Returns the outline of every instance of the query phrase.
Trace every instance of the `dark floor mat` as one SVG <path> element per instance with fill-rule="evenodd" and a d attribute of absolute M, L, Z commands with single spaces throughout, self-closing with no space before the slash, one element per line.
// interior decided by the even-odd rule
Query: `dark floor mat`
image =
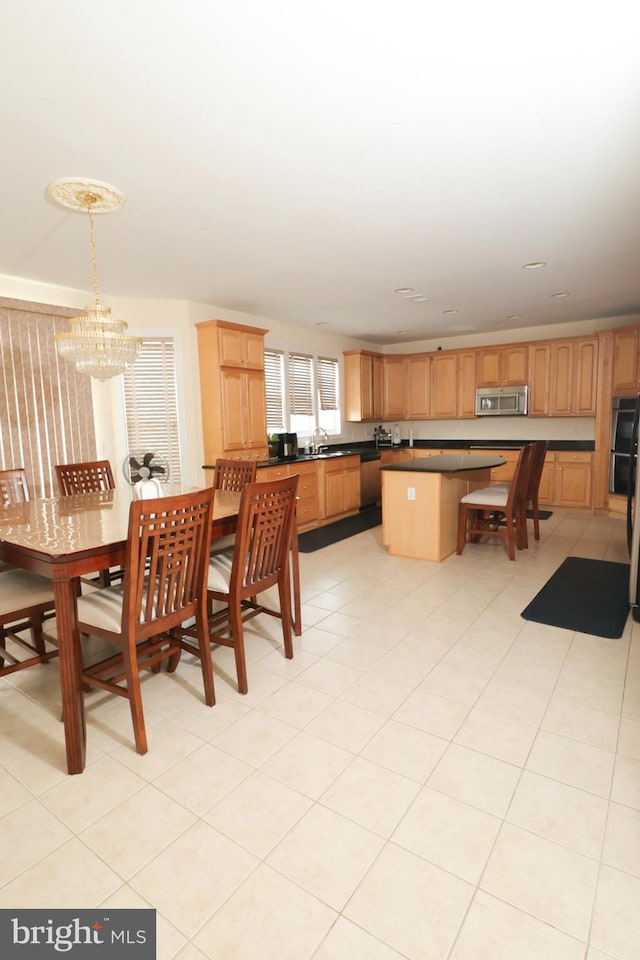
<path fill-rule="evenodd" d="M 312 530 L 299 535 L 298 539 L 300 553 L 310 553 L 381 524 L 382 518 L 380 507 L 371 507 L 362 510 L 358 514 Z"/>
<path fill-rule="evenodd" d="M 575 557 L 568 557 L 520 615 L 525 619 L 578 632 L 614 639 L 622 636 L 629 611 L 628 585 L 629 581 L 629 564 Z"/>

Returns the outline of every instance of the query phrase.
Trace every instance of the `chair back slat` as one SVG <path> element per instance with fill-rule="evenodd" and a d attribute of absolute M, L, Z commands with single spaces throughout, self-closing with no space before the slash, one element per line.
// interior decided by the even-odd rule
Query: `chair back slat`
<path fill-rule="evenodd" d="M 526 499 L 529 487 L 529 481 L 531 461 L 533 446 L 532 442 L 523 446 L 520 451 L 509 490 L 507 502 L 507 506 L 514 510 L 520 506 Z"/>
<path fill-rule="evenodd" d="M 108 460 L 56 465 L 55 470 L 61 494 L 65 496 L 70 495 L 105 491 L 114 489 L 115 484 L 111 466 Z"/>
<path fill-rule="evenodd" d="M 26 474 L 23 468 L 0 470 L 0 504 L 3 506 L 10 506 L 28 502 L 30 498 Z"/>
<path fill-rule="evenodd" d="M 217 489 L 240 492 L 245 483 L 255 482 L 257 474 L 257 465 L 255 461 L 220 458 L 216 460 L 213 485 Z"/>
<path fill-rule="evenodd" d="M 531 444 L 532 448 L 529 471 L 528 488 L 526 498 L 528 502 L 538 491 L 541 479 L 542 472 L 548 447 L 548 441 L 535 441 Z"/>

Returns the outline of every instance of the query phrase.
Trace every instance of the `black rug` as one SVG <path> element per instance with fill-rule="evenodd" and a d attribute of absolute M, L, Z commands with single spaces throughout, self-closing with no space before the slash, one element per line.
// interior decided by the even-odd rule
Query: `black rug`
<path fill-rule="evenodd" d="M 576 557 L 568 557 L 520 615 L 525 619 L 578 632 L 614 639 L 622 636 L 629 611 L 628 587 L 629 564 Z"/>
<path fill-rule="evenodd" d="M 300 552 L 305 553 L 313 552 L 324 547 L 342 540 L 381 524 L 382 518 L 380 507 L 371 507 L 362 510 L 355 515 L 300 534 L 298 540 Z"/>
<path fill-rule="evenodd" d="M 552 515 L 552 511 L 548 510 L 542 510 L 538 509 L 538 516 L 540 520 L 549 519 Z M 533 519 L 533 513 L 531 510 L 527 510 L 527 519 Z"/>

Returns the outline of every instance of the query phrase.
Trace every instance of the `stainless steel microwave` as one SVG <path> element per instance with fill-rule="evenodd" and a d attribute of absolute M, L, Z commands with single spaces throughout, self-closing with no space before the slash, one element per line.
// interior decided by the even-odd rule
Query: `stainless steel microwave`
<path fill-rule="evenodd" d="M 490 387 L 476 388 L 475 412 L 477 416 L 525 416 L 528 412 L 528 385 L 523 385 L 505 387 Z"/>

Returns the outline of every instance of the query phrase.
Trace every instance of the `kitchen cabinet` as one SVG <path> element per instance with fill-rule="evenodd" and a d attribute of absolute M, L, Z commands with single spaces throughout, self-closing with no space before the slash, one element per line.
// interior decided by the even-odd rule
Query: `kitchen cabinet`
<path fill-rule="evenodd" d="M 435 419 L 455 418 L 458 414 L 458 356 L 456 351 L 443 351 L 433 355 L 431 362 L 431 416 Z"/>
<path fill-rule="evenodd" d="M 367 351 L 346 351 L 344 355 L 345 405 L 345 418 L 349 421 L 381 420 L 383 416 L 383 359 L 382 355 Z"/>
<path fill-rule="evenodd" d="M 637 325 L 630 328 L 622 328 L 613 332 L 612 362 L 612 391 L 613 395 L 637 390 L 640 386 L 640 364 L 639 360 L 640 340 L 640 329 Z"/>
<path fill-rule="evenodd" d="M 529 374 L 530 380 L 529 403 L 529 416 L 595 416 L 596 408 L 598 361 L 598 340 L 594 337 L 546 341 L 529 346 Z"/>
<path fill-rule="evenodd" d="M 549 411 L 551 416 L 562 416 L 595 415 L 596 401 L 598 345 L 596 338 L 586 338 L 563 341 L 550 341 L 550 368 Z"/>
<path fill-rule="evenodd" d="M 529 379 L 528 415 L 533 417 L 548 416 L 550 407 L 551 345 L 548 341 L 530 345 L 528 363 Z"/>
<path fill-rule="evenodd" d="M 321 461 L 322 482 L 321 495 L 321 520 L 330 520 L 359 511 L 360 505 L 360 459 L 359 455 L 354 455 Z"/>
<path fill-rule="evenodd" d="M 383 419 L 404 419 L 406 410 L 406 371 L 405 356 L 384 356 L 383 361 Z"/>
<path fill-rule="evenodd" d="M 592 454 L 588 452 L 579 452 L 558 451 L 547 454 L 539 488 L 539 502 L 559 506 L 582 508 L 589 508 L 591 503 Z"/>
<path fill-rule="evenodd" d="M 476 359 L 476 350 L 464 350 L 458 352 L 457 365 L 458 369 L 457 400 L 457 418 L 475 418 Z"/>
<path fill-rule="evenodd" d="M 298 482 L 296 512 L 297 522 L 299 530 L 317 526 L 320 515 L 319 484 L 319 476 L 320 470 L 319 461 L 304 461 L 300 462 L 284 463 L 258 468 L 257 479 L 261 481 L 283 479 L 297 474 L 299 478 Z"/>
<path fill-rule="evenodd" d="M 268 454 L 267 441 L 264 363 L 264 337 L 266 330 L 234 324 L 219 320 L 212 320 L 197 324 L 204 455 L 205 463 L 213 464 L 218 457 L 266 459 Z"/>
<path fill-rule="evenodd" d="M 476 351 L 476 383 L 477 387 L 492 386 L 508 386 L 525 384 L 528 382 L 527 378 L 528 344 L 512 344 L 511 345 L 482 348 Z"/>
<path fill-rule="evenodd" d="M 431 412 L 431 357 L 425 353 L 406 357 L 406 393 L 407 401 L 406 418 L 410 420 L 430 418 Z"/>

